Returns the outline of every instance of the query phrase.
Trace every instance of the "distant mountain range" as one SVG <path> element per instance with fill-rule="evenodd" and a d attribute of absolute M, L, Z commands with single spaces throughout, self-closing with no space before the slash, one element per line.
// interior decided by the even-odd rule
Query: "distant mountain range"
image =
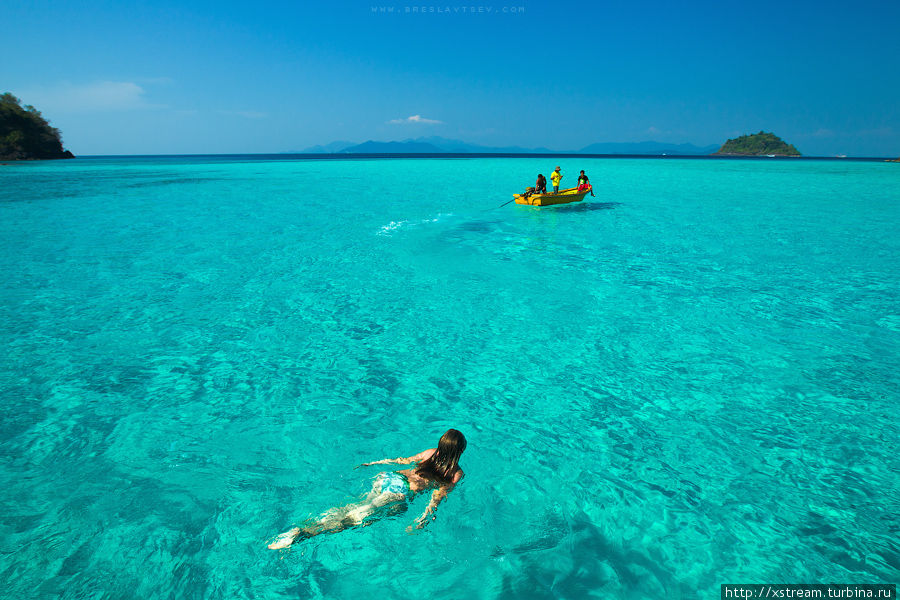
<path fill-rule="evenodd" d="M 483 146 L 435 136 L 397 141 L 382 142 L 370 140 L 360 144 L 342 141 L 313 146 L 300 151 L 298 153 L 334 153 L 345 154 L 368 153 L 374 154 L 385 153 L 407 154 L 432 153 L 489 153 L 512 154 L 622 154 L 655 155 L 665 154 L 674 155 L 708 155 L 719 149 L 718 145 L 699 147 L 692 144 L 674 144 L 649 141 L 637 143 L 595 143 L 578 150 L 553 151 L 544 147 L 526 148 L 515 146 L 501 147 Z"/>
<path fill-rule="evenodd" d="M 337 153 L 344 149 L 356 145 L 352 142 L 342 141 L 336 141 L 325 145 L 316 145 L 297 152 L 298 153 L 310 154 L 325 153 Z"/>

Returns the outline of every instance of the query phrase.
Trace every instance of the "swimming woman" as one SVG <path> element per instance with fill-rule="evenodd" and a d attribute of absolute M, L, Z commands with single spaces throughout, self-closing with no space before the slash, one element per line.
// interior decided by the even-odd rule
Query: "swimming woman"
<path fill-rule="evenodd" d="M 429 489 L 433 490 L 429 502 L 422 515 L 415 520 L 416 528 L 423 528 L 429 520 L 434 520 L 437 507 L 464 474 L 457 463 L 466 446 L 466 440 L 462 433 L 450 428 L 440 439 L 437 448 L 428 449 L 408 458 L 385 459 L 359 465 L 366 466 L 395 463 L 406 465 L 418 463 L 416 467 L 404 470 L 382 472 L 377 476 L 369 493 L 357 503 L 331 509 L 322 514 L 318 520 L 307 526 L 294 528 L 279 535 L 268 547 L 274 550 L 288 547 L 298 538 L 308 538 L 324 533 L 336 533 L 347 528 L 361 525 L 377 512 L 390 513 L 404 510 L 407 503 L 420 493 Z"/>

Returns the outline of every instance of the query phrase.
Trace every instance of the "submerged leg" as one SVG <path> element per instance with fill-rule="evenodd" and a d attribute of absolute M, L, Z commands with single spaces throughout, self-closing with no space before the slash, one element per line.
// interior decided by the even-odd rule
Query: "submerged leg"
<path fill-rule="evenodd" d="M 360 503 L 332 509 L 323 514 L 316 522 L 301 528 L 295 527 L 279 535 L 267 548 L 275 550 L 286 548 L 299 538 L 310 538 L 323 533 L 336 533 L 348 528 L 358 526 L 377 509 L 377 505 L 364 501 Z"/>
<path fill-rule="evenodd" d="M 275 541 L 268 545 L 268 548 L 274 550 L 281 549 L 289 547 L 300 534 L 302 529 L 296 527 L 279 535 Z"/>
<path fill-rule="evenodd" d="M 368 494 L 361 501 L 342 507 L 333 508 L 327 511 L 315 522 L 302 528 L 296 527 L 278 535 L 274 542 L 268 545 L 269 549 L 276 550 L 290 547 L 299 537 L 305 539 L 324 533 L 336 533 L 345 529 L 362 525 L 379 509 L 393 503 L 404 504 L 401 510 L 405 510 L 404 494 L 382 492 L 379 484 L 376 483 Z"/>

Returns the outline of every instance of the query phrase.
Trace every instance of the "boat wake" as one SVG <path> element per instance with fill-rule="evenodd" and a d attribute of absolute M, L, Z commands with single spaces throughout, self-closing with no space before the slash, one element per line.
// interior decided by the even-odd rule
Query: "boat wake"
<path fill-rule="evenodd" d="M 415 221 L 409 220 L 393 221 L 381 227 L 375 235 L 391 235 L 402 228 L 418 227 L 419 226 L 431 223 L 435 223 L 446 217 L 452 217 L 453 213 L 438 213 L 434 218 L 427 218 Z"/>
<path fill-rule="evenodd" d="M 378 235 L 390 235 L 394 231 L 400 228 L 409 221 L 392 221 L 388 224 L 381 227 L 377 234 Z"/>

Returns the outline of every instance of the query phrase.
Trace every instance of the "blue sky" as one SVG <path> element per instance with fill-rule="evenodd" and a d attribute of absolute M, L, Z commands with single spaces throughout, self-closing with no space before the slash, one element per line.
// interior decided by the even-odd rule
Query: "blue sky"
<path fill-rule="evenodd" d="M 333 141 L 395 140 L 435 135 L 483 144 L 578 149 L 594 142 L 657 141 L 706 145 L 758 130 L 773 131 L 809 155 L 900 156 L 900 2 L 727 2 L 542 2 L 511 0 L 472 2 L 351 2 L 201 1 L 3 0 L 5 56 L 0 63 L 0 91 L 10 91 L 42 111 L 63 133 L 66 146 L 77 154 L 282 152 Z"/>

